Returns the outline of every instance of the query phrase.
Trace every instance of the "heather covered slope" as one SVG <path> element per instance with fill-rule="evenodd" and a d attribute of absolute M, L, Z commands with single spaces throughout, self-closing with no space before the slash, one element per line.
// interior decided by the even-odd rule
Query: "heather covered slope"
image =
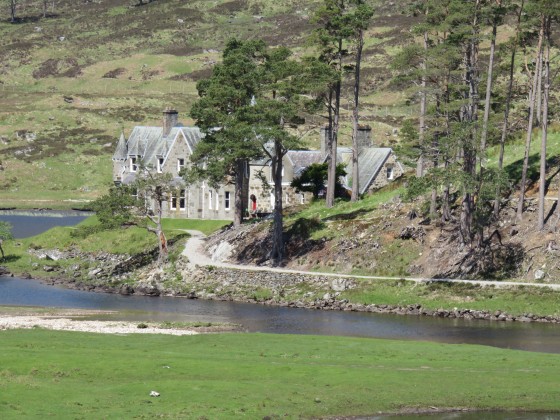
<path fill-rule="evenodd" d="M 300 56 L 311 52 L 308 41 L 313 26 L 309 20 L 319 1 L 285 0 L 183 1 L 177 0 L 157 1 L 141 6 L 130 0 L 111 0 L 100 2 L 60 0 L 43 18 L 40 2 L 28 2 L 17 10 L 16 23 L 10 24 L 7 7 L 1 11 L 0 68 L 0 160 L 4 169 L 0 178 L 1 207 L 18 206 L 60 207 L 77 205 L 75 200 L 88 200 L 99 195 L 110 182 L 110 157 L 119 133 L 139 124 L 159 124 L 160 111 L 169 105 L 181 111 L 185 123 L 190 123 L 187 114 L 196 95 L 196 81 L 209 75 L 212 67 L 220 58 L 224 43 L 231 38 L 261 38 L 271 45 L 288 45 Z M 363 75 L 363 121 L 373 125 L 377 143 L 388 145 L 398 140 L 392 133 L 402 117 L 413 113 L 403 93 L 389 88 L 390 71 L 388 65 L 390 58 L 408 35 L 414 19 L 402 14 L 404 1 L 377 5 L 377 13 L 367 35 Z M 342 144 L 349 143 L 349 120 L 343 122 Z M 319 134 L 307 136 L 310 146 L 317 147 Z M 309 124 L 321 124 L 320 118 L 310 118 Z M 347 103 L 351 93 L 348 85 Z"/>

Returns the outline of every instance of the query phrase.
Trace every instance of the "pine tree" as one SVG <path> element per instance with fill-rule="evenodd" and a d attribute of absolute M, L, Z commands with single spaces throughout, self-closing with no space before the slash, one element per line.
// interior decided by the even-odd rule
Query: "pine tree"
<path fill-rule="evenodd" d="M 251 115 L 255 97 L 259 95 L 261 71 L 260 66 L 265 61 L 266 45 L 258 40 L 244 42 L 236 40 L 230 40 L 223 53 L 223 62 L 215 66 L 211 77 L 196 83 L 200 98 L 194 104 L 191 110 L 191 115 L 206 136 L 200 141 L 191 158 L 195 164 L 190 175 L 195 178 L 207 180 L 214 185 L 233 179 L 235 187 L 234 212 L 234 225 L 238 226 L 242 223 L 245 205 L 244 188 L 247 183 L 249 160 L 262 157 L 262 150 L 259 139 L 255 137 L 251 119 L 246 116 Z"/>

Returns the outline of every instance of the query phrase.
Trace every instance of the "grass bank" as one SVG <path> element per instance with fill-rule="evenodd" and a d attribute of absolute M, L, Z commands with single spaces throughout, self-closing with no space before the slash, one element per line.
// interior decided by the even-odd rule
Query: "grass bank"
<path fill-rule="evenodd" d="M 6 258 L 0 264 L 6 266 L 11 272 L 18 273 L 27 272 L 40 278 L 55 277 L 60 276 L 59 269 L 63 269 L 80 262 L 73 258 L 50 261 L 37 258 L 28 251 L 41 249 L 50 250 L 57 249 L 62 251 L 73 250 L 93 254 L 102 253 L 135 255 L 155 249 L 157 245 L 156 236 L 144 228 L 135 226 L 130 226 L 116 229 L 104 230 L 98 230 L 98 221 L 94 215 L 74 227 L 55 227 L 41 234 L 27 238 L 5 241 L 4 248 Z M 167 238 L 171 241 L 182 241 L 188 237 L 187 229 L 199 230 L 208 234 L 228 224 L 228 221 L 204 220 L 164 219 L 162 225 Z M 45 264 L 55 266 L 55 271 L 44 271 Z"/>
<path fill-rule="evenodd" d="M 361 415 L 433 407 L 443 408 L 458 407 L 486 410 L 560 410 L 560 402 L 557 397 L 560 369 L 560 359 L 555 355 L 496 349 L 491 347 L 331 337 L 247 334 L 208 335 L 181 337 L 147 335 L 139 337 L 80 333 L 54 332 L 37 329 L 0 331 L 0 350 L 3 355 L 0 388 L 0 410 L 4 419 L 55 416 L 59 418 L 210 418 L 215 419 L 244 418 L 304 418 L 343 415 Z M 157 398 L 148 396 L 152 390 L 162 394 Z"/>

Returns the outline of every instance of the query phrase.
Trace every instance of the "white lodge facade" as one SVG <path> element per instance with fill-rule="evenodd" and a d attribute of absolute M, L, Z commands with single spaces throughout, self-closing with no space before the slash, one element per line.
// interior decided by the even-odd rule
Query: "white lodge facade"
<path fill-rule="evenodd" d="M 190 157 L 203 135 L 197 127 L 184 127 L 178 123 L 178 112 L 167 108 L 163 114 L 163 123 L 161 127 L 135 126 L 127 140 L 122 133 L 112 159 L 113 163 L 113 181 L 117 184 L 132 184 L 136 179 L 140 163 L 155 172 L 171 174 L 177 189 L 163 205 L 163 216 L 175 218 L 234 220 L 234 200 L 235 192 L 233 184 L 224 184 L 217 188 L 212 188 L 205 182 L 189 185 L 185 185 L 180 175 L 181 170 L 191 165 Z M 361 126 L 360 135 L 359 168 L 360 172 L 360 193 L 364 194 L 381 187 L 402 175 L 403 169 L 390 148 L 374 148 L 371 143 L 371 128 Z M 305 151 L 291 150 L 283 157 L 283 191 L 284 207 L 307 203 L 312 198 L 312 194 L 299 192 L 290 186 L 293 179 L 298 177 L 312 163 L 323 163 L 326 159 L 325 146 L 327 137 L 325 129 L 321 129 L 321 150 Z M 270 213 L 273 209 L 271 168 L 268 158 L 250 163 L 248 184 L 242 194 L 248 211 L 252 213 Z M 338 148 L 337 161 L 348 164 L 347 173 L 351 172 L 351 148 Z"/>
<path fill-rule="evenodd" d="M 211 187 L 204 182 L 186 186 L 179 174 L 181 170 L 190 166 L 191 162 L 190 158 L 197 144 L 202 139 L 202 134 L 197 127 L 184 127 L 178 124 L 178 111 L 167 109 L 164 113 L 162 127 L 152 127 L 138 126 L 133 129 L 128 139 L 121 135 L 115 152 L 112 158 L 113 164 L 113 181 L 117 184 L 131 184 L 135 181 L 140 162 L 154 172 L 171 174 L 177 189 L 163 205 L 163 216 L 173 218 L 211 219 L 218 220 L 233 220 L 234 206 L 234 186 L 226 184 L 217 189 Z"/>

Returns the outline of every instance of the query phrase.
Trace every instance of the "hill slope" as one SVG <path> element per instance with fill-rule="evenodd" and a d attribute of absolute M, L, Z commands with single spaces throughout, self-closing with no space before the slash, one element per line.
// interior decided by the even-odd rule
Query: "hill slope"
<path fill-rule="evenodd" d="M 161 111 L 168 105 L 181 111 L 183 123 L 193 123 L 187 117 L 190 105 L 196 98 L 196 81 L 210 74 L 212 65 L 218 61 L 225 42 L 232 37 L 261 38 L 271 45 L 288 45 L 299 55 L 309 51 L 306 41 L 312 29 L 310 18 L 319 1 L 287 0 L 195 0 L 187 2 L 179 0 L 157 1 L 141 6 L 132 0 L 83 1 L 59 0 L 46 17 L 42 17 L 41 2 L 28 2 L 17 10 L 17 23 L 9 23 L 6 9 L 1 24 L 0 54 L 3 58 L 0 68 L 0 83 L 3 99 L 0 103 L 0 160 L 4 169 L 0 181 L 0 206 L 72 206 L 75 200 L 89 200 L 104 192 L 111 180 L 109 159 L 119 133 L 139 124 L 159 124 Z M 362 109 L 363 121 L 373 125 L 376 143 L 387 145 L 397 141 L 391 133 L 402 117 L 413 113 L 403 92 L 392 91 L 388 86 L 389 72 L 387 65 L 398 44 L 407 37 L 414 20 L 401 14 L 403 1 L 380 4 L 367 36 L 363 75 L 364 96 Z M 344 121 L 341 143 L 349 143 L 349 121 Z M 309 137 L 311 147 L 317 147 L 319 136 L 312 133 Z"/>

